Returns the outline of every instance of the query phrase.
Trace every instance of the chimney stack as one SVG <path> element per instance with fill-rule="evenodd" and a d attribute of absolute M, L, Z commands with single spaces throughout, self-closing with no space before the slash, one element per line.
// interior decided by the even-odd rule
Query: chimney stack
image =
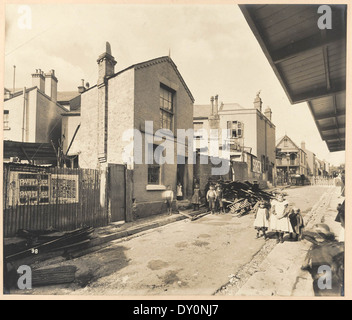
<path fill-rule="evenodd" d="M 215 111 L 214 109 L 215 113 L 213 114 L 217 115 L 218 113 L 218 95 L 216 95 L 215 98 Z"/>
<path fill-rule="evenodd" d="M 52 101 L 57 102 L 57 85 L 58 81 L 55 75 L 55 71 L 53 69 L 46 73 L 45 76 L 45 94 L 49 96 L 50 97 Z"/>
<path fill-rule="evenodd" d="M 271 122 L 272 120 L 272 112 L 270 107 L 267 107 L 265 110 L 264 114 Z"/>
<path fill-rule="evenodd" d="M 302 141 L 301 144 L 301 148 L 302 150 L 306 150 L 306 146 L 305 141 Z"/>
<path fill-rule="evenodd" d="M 111 53 L 111 47 L 109 43 L 110 42 L 106 42 L 106 49 L 104 53 L 99 56 L 97 60 L 98 66 L 98 86 L 104 83 L 106 77 L 111 76 L 115 74 L 114 68 L 117 62 Z"/>
<path fill-rule="evenodd" d="M 40 69 L 36 69 L 36 72 L 32 74 L 32 84 L 33 88 L 35 85 L 40 91 L 45 92 L 45 81 L 44 72 Z"/>
<path fill-rule="evenodd" d="M 81 86 L 78 86 L 78 91 L 81 95 L 84 91 L 85 93 L 86 88 L 84 84 L 84 79 L 81 79 L 82 83 Z"/>
<path fill-rule="evenodd" d="M 215 101 L 214 96 L 211 96 L 210 100 L 211 102 L 211 115 L 214 115 L 214 99 Z"/>
<path fill-rule="evenodd" d="M 262 91 L 259 91 L 256 96 L 255 100 L 254 101 L 254 108 L 258 109 L 261 113 L 262 111 L 262 101 L 260 97 L 260 92 Z"/>

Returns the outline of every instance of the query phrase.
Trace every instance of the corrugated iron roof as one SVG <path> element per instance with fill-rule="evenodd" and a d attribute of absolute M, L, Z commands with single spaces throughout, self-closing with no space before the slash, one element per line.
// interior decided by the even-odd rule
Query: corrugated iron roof
<path fill-rule="evenodd" d="M 332 17 L 333 25 L 332 29 L 319 29 L 317 21 L 322 16 L 318 12 L 319 5 L 239 5 L 247 21 L 292 104 L 307 102 L 321 136 L 331 152 L 345 150 L 346 76 L 346 5 L 328 5 L 332 10 Z"/>

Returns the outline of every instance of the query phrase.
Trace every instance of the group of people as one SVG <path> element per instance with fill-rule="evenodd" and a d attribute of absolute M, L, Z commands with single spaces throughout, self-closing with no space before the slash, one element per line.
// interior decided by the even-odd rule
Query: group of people
<path fill-rule="evenodd" d="M 205 198 L 205 202 L 212 214 L 216 214 L 217 213 L 221 214 L 225 213 L 224 204 L 223 194 L 223 190 L 220 184 L 216 184 L 215 186 L 211 184 L 210 184 L 206 187 Z M 198 184 L 195 185 L 193 196 L 192 199 L 193 208 L 195 211 L 198 210 L 201 203 L 201 193 L 200 188 Z"/>
<path fill-rule="evenodd" d="M 295 240 L 297 241 L 301 239 L 304 226 L 304 222 L 299 208 L 290 208 L 288 201 L 285 200 L 284 194 L 280 193 L 271 201 L 267 201 L 263 199 L 260 202 L 255 217 L 254 226 L 257 231 L 257 239 L 262 236 L 268 240 L 267 231 L 274 232 L 276 235 L 277 242 L 284 243 L 284 234 L 289 234 L 291 239 L 295 236 Z"/>

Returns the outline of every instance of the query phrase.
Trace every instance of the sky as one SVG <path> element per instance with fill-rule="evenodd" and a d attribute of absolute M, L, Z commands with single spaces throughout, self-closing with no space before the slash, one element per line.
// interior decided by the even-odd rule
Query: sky
<path fill-rule="evenodd" d="M 264 109 L 268 107 L 272 108 L 272 120 L 276 127 L 276 140 L 287 134 L 299 147 L 304 140 L 307 149 L 315 153 L 319 159 L 327 161 L 333 165 L 338 165 L 345 162 L 345 152 L 329 152 L 325 142 L 321 138 L 312 116 L 306 103 L 291 105 L 281 85 L 237 5 L 157 5 L 87 4 L 83 5 L 51 4 L 32 4 L 25 8 L 12 4 L 6 6 L 5 51 L 5 87 L 13 88 L 13 66 L 16 65 L 16 88 L 31 87 L 31 75 L 37 68 L 46 72 L 54 68 L 57 79 L 59 91 L 76 91 L 82 79 L 92 85 L 96 84 L 98 73 L 97 58 L 105 49 L 106 40 L 110 43 L 113 55 L 117 61 L 115 73 L 133 64 L 164 56 L 170 55 L 195 98 L 195 104 L 210 104 L 210 97 L 218 94 L 220 103 L 237 103 L 246 108 L 252 108 L 256 93 L 260 90 Z M 32 19 L 25 20 L 27 28 L 23 28 L 23 13 L 27 9 Z"/>

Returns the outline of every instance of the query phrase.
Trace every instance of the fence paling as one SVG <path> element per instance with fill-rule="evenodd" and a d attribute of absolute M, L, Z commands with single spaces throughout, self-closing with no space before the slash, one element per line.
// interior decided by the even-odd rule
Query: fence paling
<path fill-rule="evenodd" d="M 95 227 L 107 225 L 108 221 L 108 215 L 105 207 L 100 205 L 100 174 L 99 170 L 77 169 L 40 168 L 40 171 L 26 171 L 21 168 L 13 171 L 13 172 L 37 174 L 40 180 L 39 172 L 49 176 L 48 184 L 49 202 L 47 203 L 40 202 L 40 193 L 47 190 L 41 188 L 41 184 L 38 179 L 37 192 L 37 201 L 33 203 L 20 203 L 20 184 L 18 179 L 16 186 L 16 190 L 12 190 L 10 184 L 10 178 L 11 170 L 10 166 L 5 166 L 4 171 L 4 213 L 3 217 L 4 229 L 4 236 L 6 237 L 15 235 L 19 229 L 24 229 L 43 230 L 51 227 L 55 229 L 64 230 L 71 230 L 84 225 Z M 66 185 L 67 190 L 59 190 L 60 184 L 65 187 Z M 78 198 L 68 198 L 73 196 L 75 191 Z M 13 175 L 19 179 L 19 175 Z M 54 186 L 56 190 L 51 190 Z M 61 181 L 59 184 L 59 177 Z M 60 193 L 62 197 L 60 200 Z"/>

